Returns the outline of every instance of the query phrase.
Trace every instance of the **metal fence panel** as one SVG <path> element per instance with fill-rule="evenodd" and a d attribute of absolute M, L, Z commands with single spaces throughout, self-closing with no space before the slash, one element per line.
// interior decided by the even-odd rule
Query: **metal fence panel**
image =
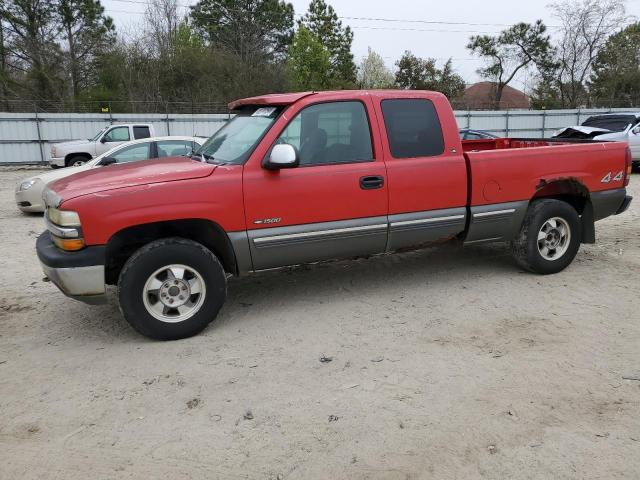
<path fill-rule="evenodd" d="M 157 135 L 194 135 L 207 137 L 213 135 L 231 116 L 227 114 L 172 114 L 156 113 L 150 114 L 132 113 L 128 114 L 68 113 L 12 113 L 0 112 L 0 164 L 35 164 L 48 161 L 50 148 L 53 143 L 75 139 L 87 139 L 93 137 L 98 131 L 112 123 L 130 123 L 135 122 L 152 123 Z M 549 110 L 545 111 L 527 110 L 495 111 L 455 111 L 456 119 L 460 128 L 469 128 L 488 131 L 499 136 L 523 137 L 538 138 L 551 136 L 555 130 L 563 127 L 580 124 L 590 115 L 614 112 L 629 112 L 629 109 L 579 109 L 577 110 Z"/>

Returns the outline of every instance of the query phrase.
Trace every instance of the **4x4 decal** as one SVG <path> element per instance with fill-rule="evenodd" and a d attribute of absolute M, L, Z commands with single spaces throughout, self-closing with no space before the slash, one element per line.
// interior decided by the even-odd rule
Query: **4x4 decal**
<path fill-rule="evenodd" d="M 624 177 L 624 171 L 619 171 L 619 172 L 614 175 L 616 176 L 613 176 L 612 172 L 608 172 L 601 180 L 601 183 L 609 183 L 612 181 L 622 181 Z"/>

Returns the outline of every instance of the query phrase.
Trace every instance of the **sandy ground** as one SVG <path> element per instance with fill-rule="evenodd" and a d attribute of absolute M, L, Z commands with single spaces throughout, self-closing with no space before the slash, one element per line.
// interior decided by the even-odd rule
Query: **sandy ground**
<path fill-rule="evenodd" d="M 168 478 L 237 479 L 339 478 L 362 479 L 565 479 L 640 479 L 640 381 L 622 379 L 626 376 L 640 378 L 640 202 L 636 201 L 625 215 L 598 222 L 598 244 L 583 246 L 573 265 L 561 274 L 545 277 L 524 273 L 513 264 L 504 245 L 459 248 L 451 246 L 415 253 L 315 266 L 230 280 L 228 301 L 217 321 L 198 337 L 170 343 L 151 342 L 135 333 L 120 316 L 112 294 L 109 305 L 92 307 L 65 298 L 52 284 L 44 281 L 33 247 L 43 227 L 42 217 L 20 215 L 13 203 L 13 183 L 34 171 L 0 170 L 0 239 L 3 249 L 0 277 L 0 479 Z M 630 190 L 640 200 L 640 175 L 634 175 Z"/>

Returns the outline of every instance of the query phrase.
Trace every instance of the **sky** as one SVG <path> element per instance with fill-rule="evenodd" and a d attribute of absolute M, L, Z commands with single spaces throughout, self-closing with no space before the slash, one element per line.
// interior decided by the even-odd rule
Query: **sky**
<path fill-rule="evenodd" d="M 550 0 L 530 0 L 526 1 L 508 0 L 442 0 L 438 1 L 416 0 L 328 0 L 341 18 L 344 25 L 350 25 L 354 32 L 353 51 L 357 64 L 361 61 L 370 47 L 381 55 L 391 70 L 406 49 L 420 57 L 436 58 L 440 66 L 450 57 L 456 70 L 469 84 L 480 80 L 476 71 L 484 62 L 470 53 L 466 48 L 470 36 L 477 34 L 495 34 L 517 22 L 533 22 L 541 18 L 548 27 L 553 39 L 557 24 L 549 7 Z M 145 0 L 102 0 L 106 13 L 114 19 L 117 28 L 126 31 L 135 31 L 144 19 Z M 512 85 L 528 93 L 533 86 L 534 80 L 530 74 L 524 73 Z M 627 13 L 640 19 L 640 0 L 627 0 Z M 293 4 L 297 15 L 305 14 L 310 0 L 288 0 Z M 187 6 L 195 4 L 197 0 L 178 0 L 186 12 Z"/>

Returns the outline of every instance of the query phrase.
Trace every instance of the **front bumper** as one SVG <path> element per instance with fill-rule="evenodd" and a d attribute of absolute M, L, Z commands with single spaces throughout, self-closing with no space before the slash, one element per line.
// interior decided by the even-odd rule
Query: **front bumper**
<path fill-rule="evenodd" d="M 59 249 L 53 244 L 49 232 L 46 231 L 38 237 L 36 244 L 36 250 L 44 273 L 64 294 L 71 298 L 91 304 L 105 303 L 105 246 L 91 246 L 75 252 L 66 252 Z"/>
<path fill-rule="evenodd" d="M 65 167 L 66 165 L 65 158 L 63 157 L 50 157 L 49 163 L 53 166 L 61 167 Z"/>
<path fill-rule="evenodd" d="M 15 199 L 17 207 L 24 212 L 44 212 L 44 204 L 42 198 L 42 184 L 37 183 L 27 190 L 15 190 Z"/>

